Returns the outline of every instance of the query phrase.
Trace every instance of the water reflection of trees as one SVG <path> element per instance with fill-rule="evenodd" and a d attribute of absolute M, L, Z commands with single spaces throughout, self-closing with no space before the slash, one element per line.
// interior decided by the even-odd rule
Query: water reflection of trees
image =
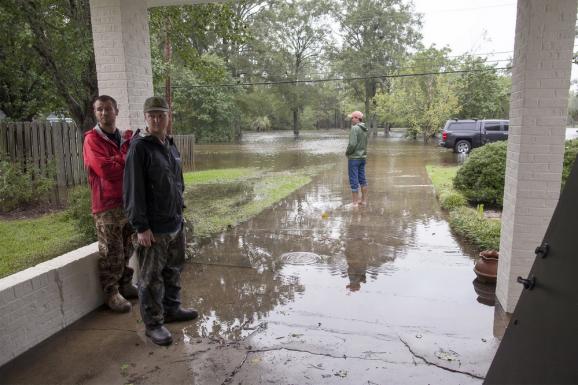
<path fill-rule="evenodd" d="M 197 329 L 188 331 L 191 335 L 208 336 L 216 336 L 232 340 L 237 340 L 241 338 L 248 328 L 253 326 L 266 316 L 268 312 L 279 305 L 285 304 L 293 300 L 296 292 L 305 290 L 296 277 L 289 277 L 281 275 L 270 263 L 262 263 L 256 260 L 252 266 L 249 260 L 224 257 L 215 262 L 207 260 L 202 264 L 193 263 L 188 265 L 182 275 L 183 293 L 183 298 L 189 299 L 190 303 L 184 302 L 188 306 L 195 306 L 200 312 L 202 319 L 193 326 Z"/>
<path fill-rule="evenodd" d="M 395 268 L 393 261 L 406 255 L 409 249 L 419 247 L 418 230 L 433 220 L 439 220 L 440 213 L 425 170 L 421 149 L 396 153 L 380 147 L 367 170 L 370 183 L 370 203 L 367 208 L 353 209 L 346 206 L 350 198 L 345 178 L 345 168 L 339 163 L 334 169 L 323 172 L 316 182 L 296 194 L 292 199 L 286 200 L 233 230 L 212 239 L 211 243 L 202 247 L 194 265 L 188 266 L 184 276 L 188 298 L 194 298 L 191 303 L 199 308 L 204 316 L 195 333 L 206 336 L 217 335 L 227 338 L 238 338 L 247 333 L 242 330 L 248 325 L 257 323 L 276 307 L 294 300 L 296 294 L 305 290 L 298 277 L 284 275 L 282 255 L 289 252 L 309 252 L 318 254 L 331 274 L 345 278 L 350 290 L 363 289 L 364 283 L 390 274 Z M 294 157 L 288 162 L 303 161 L 303 157 Z"/>

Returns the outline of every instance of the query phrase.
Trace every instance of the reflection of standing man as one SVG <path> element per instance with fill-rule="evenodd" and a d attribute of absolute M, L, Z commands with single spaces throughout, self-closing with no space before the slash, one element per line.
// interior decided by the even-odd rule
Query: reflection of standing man
<path fill-rule="evenodd" d="M 355 111 L 351 113 L 352 127 L 350 131 L 349 142 L 346 152 L 348 159 L 348 168 L 349 180 L 352 192 L 353 205 L 367 205 L 367 195 L 368 189 L 365 174 L 365 170 L 367 154 L 367 129 L 363 121 L 363 114 L 359 111 Z"/>
<path fill-rule="evenodd" d="M 132 304 L 125 298 L 137 298 L 137 289 L 131 284 L 133 271 L 127 264 L 132 253 L 131 236 L 133 232 L 123 211 L 122 191 L 123 175 L 125 159 L 132 131 L 126 130 L 123 138 L 115 125 L 118 112 L 117 103 L 111 96 L 101 95 L 94 100 L 93 107 L 97 123 L 96 127 L 85 134 L 83 146 L 83 156 L 91 192 L 92 210 L 98 239 L 99 257 L 98 263 L 100 280 L 105 294 L 105 302 L 112 311 L 119 312 L 129 312 Z"/>
<path fill-rule="evenodd" d="M 359 291 L 362 283 L 366 283 L 366 276 L 367 264 L 366 257 L 362 255 L 352 255 L 350 251 L 346 252 L 347 269 L 347 273 L 349 280 L 349 284 L 346 285 L 346 288 L 352 292 Z"/>
<path fill-rule="evenodd" d="M 196 310 L 180 308 L 180 275 L 185 258 L 185 238 L 182 213 L 184 204 L 183 198 L 184 186 L 180 155 L 172 139 L 166 132 L 169 119 L 168 115 L 169 109 L 166 100 L 160 97 L 152 97 L 145 100 L 144 111 L 147 128 L 133 139 L 127 157 L 124 178 L 124 205 L 130 222 L 137 231 L 137 243 L 136 250 L 140 266 L 139 283 L 139 298 L 141 315 L 146 328 L 146 335 L 157 345 L 168 345 L 172 343 L 172 335 L 163 323 L 193 320 L 198 315 Z"/>

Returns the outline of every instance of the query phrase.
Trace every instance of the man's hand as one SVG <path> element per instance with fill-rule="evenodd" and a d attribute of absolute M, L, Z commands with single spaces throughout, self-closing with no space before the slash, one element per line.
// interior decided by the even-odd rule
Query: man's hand
<path fill-rule="evenodd" d="M 146 247 L 150 247 L 155 241 L 154 235 L 150 229 L 147 230 L 141 233 L 137 233 L 137 236 L 139 245 Z"/>

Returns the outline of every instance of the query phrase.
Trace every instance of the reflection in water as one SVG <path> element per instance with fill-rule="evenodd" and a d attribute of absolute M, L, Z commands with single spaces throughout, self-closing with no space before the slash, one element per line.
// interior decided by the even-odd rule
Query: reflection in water
<path fill-rule="evenodd" d="M 183 331 L 186 335 L 238 339 L 247 336 L 270 321 L 294 317 L 295 313 L 331 313 L 343 306 L 343 294 L 355 292 L 357 317 L 387 319 L 409 317 L 411 324 L 415 323 L 415 312 L 453 312 L 455 301 L 475 319 L 481 319 L 483 309 L 465 287 L 469 286 L 472 261 L 455 242 L 441 213 L 425 170 L 425 165 L 455 162 L 452 152 L 419 143 L 409 143 L 397 138 L 380 139 L 370 142 L 367 172 L 370 189 L 369 206 L 358 208 L 350 205 L 344 150 L 348 140 L 345 132 L 304 133 L 302 140 L 294 141 L 291 135 L 266 134 L 246 135 L 243 144 L 199 146 L 195 167 L 199 169 L 237 167 L 266 167 L 278 171 L 315 165 L 326 166 L 312 183 L 253 219 L 213 238 L 201 247 L 198 254 L 182 273 L 184 305 L 197 307 L 203 317 Z M 374 305 L 376 300 L 387 305 L 388 313 L 379 315 Z M 379 301 L 375 298 L 376 293 L 384 293 Z M 465 321 L 464 327 L 471 328 L 471 322 Z M 427 323 L 428 317 L 418 316 Z M 416 303 L 416 297 L 426 299 Z"/>
<path fill-rule="evenodd" d="M 476 278 L 472 282 L 475 291 L 478 296 L 477 301 L 485 305 L 491 306 L 495 306 L 495 292 L 496 286 L 495 284 L 487 283 L 482 282 Z"/>

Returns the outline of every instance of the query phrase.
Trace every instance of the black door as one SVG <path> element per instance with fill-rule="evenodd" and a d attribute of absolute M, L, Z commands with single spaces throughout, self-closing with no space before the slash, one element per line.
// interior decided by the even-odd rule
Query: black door
<path fill-rule="evenodd" d="M 576 242 L 578 230 L 578 168 L 575 163 L 545 235 L 543 241 L 536 240 L 542 247 L 536 250 L 536 256 L 532 269 L 527 277 L 519 277 L 518 281 L 524 288 L 507 329 L 483 384 L 578 384 L 578 287 L 578 246 Z"/>
<path fill-rule="evenodd" d="M 497 121 L 495 122 L 485 122 L 484 124 L 484 128 L 486 140 L 486 142 L 493 142 L 501 140 L 503 140 L 503 134 L 501 126 L 501 122 Z"/>

